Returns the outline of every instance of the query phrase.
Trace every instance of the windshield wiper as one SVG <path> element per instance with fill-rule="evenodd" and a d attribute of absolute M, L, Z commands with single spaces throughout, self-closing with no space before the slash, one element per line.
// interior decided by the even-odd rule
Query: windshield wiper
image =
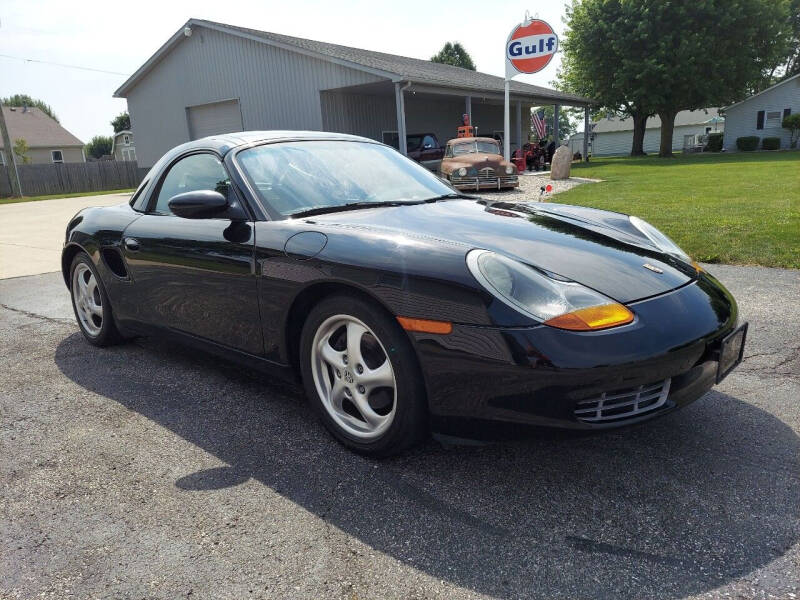
<path fill-rule="evenodd" d="M 352 202 L 339 205 L 318 206 L 291 213 L 288 216 L 295 218 L 352 210 L 368 208 L 387 207 L 392 207 L 420 203 L 416 201 L 387 201 L 383 202 L 363 201 L 358 202 Z"/>
<path fill-rule="evenodd" d="M 460 193 L 453 192 L 444 194 L 430 198 L 424 200 L 423 202 L 428 203 L 434 203 L 438 201 L 452 199 L 476 199 L 476 197 L 474 196 Z"/>

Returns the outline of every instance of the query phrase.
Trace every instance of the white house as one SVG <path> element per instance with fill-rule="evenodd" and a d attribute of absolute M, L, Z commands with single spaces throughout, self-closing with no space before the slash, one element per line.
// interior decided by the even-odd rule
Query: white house
<path fill-rule="evenodd" d="M 679 112 L 675 117 L 673 136 L 673 151 L 680 151 L 684 148 L 692 147 L 702 143 L 701 137 L 713 132 L 722 132 L 725 126 L 716 107 L 696 110 Z M 592 156 L 626 155 L 630 153 L 633 139 L 633 120 L 612 115 L 593 124 L 591 139 Z M 660 147 L 661 121 L 657 115 L 647 119 L 643 150 L 647 153 L 658 153 Z"/>
<path fill-rule="evenodd" d="M 724 108 L 726 123 L 724 142 L 724 148 L 729 151 L 737 151 L 736 142 L 738 137 L 757 136 L 762 139 L 766 137 L 779 137 L 781 141 L 780 148 L 789 148 L 790 140 L 790 131 L 782 128 L 781 124 L 784 117 L 800 111 L 800 73 L 758 93 L 738 103 Z"/>

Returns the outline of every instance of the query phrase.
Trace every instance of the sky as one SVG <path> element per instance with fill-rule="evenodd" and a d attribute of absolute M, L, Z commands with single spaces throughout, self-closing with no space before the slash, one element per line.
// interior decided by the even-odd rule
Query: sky
<path fill-rule="evenodd" d="M 298 0 L 294 2 L 263 0 L 194 0 L 190 2 L 139 0 L 135 2 L 27 0 L 1 0 L 0 5 L 0 98 L 21 92 L 49 103 L 65 128 L 87 143 L 94 135 L 111 135 L 111 119 L 128 108 L 124 99 L 111 98 L 114 91 L 191 17 L 429 60 L 448 41 L 459 41 L 469 51 L 479 71 L 504 76 L 504 42 L 515 25 L 523 20 L 526 10 L 546 21 L 561 35 L 566 2 L 526 3 L 500 0 L 419 1 L 347 0 Z M 514 80 L 550 87 L 561 60 L 557 54 L 545 70 L 533 75 L 521 75 Z M 75 69 L 32 61 L 52 62 L 111 72 L 107 73 Z"/>

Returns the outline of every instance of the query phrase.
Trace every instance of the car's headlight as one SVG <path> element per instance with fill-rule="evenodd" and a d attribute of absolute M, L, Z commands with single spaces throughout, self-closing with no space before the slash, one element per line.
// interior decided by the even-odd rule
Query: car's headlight
<path fill-rule="evenodd" d="M 514 167 L 511 165 L 507 165 L 505 168 L 505 170 L 506 174 L 510 175 L 514 173 Z"/>
<path fill-rule="evenodd" d="M 462 176 L 466 176 L 467 172 L 467 169 L 463 167 L 458 170 L 458 175 L 464 177 Z"/>
<path fill-rule="evenodd" d="M 584 331 L 603 329 L 632 322 L 635 316 L 629 309 L 602 294 L 573 281 L 554 279 L 535 269 L 505 256 L 486 250 L 476 249 L 467 253 L 467 264 L 474 277 L 493 295 L 511 307 L 547 325 L 564 329 Z"/>

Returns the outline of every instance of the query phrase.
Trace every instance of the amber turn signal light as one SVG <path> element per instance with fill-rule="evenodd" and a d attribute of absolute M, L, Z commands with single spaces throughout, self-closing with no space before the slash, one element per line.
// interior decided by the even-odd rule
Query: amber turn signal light
<path fill-rule="evenodd" d="M 626 324 L 633 321 L 634 315 L 627 307 L 617 303 L 590 307 L 563 314 L 545 321 L 546 325 L 568 330 L 581 331 L 599 330 Z"/>
<path fill-rule="evenodd" d="M 419 319 L 397 316 L 397 320 L 405 330 L 410 331 L 440 334 L 450 334 L 452 331 L 452 323 L 443 321 Z"/>

